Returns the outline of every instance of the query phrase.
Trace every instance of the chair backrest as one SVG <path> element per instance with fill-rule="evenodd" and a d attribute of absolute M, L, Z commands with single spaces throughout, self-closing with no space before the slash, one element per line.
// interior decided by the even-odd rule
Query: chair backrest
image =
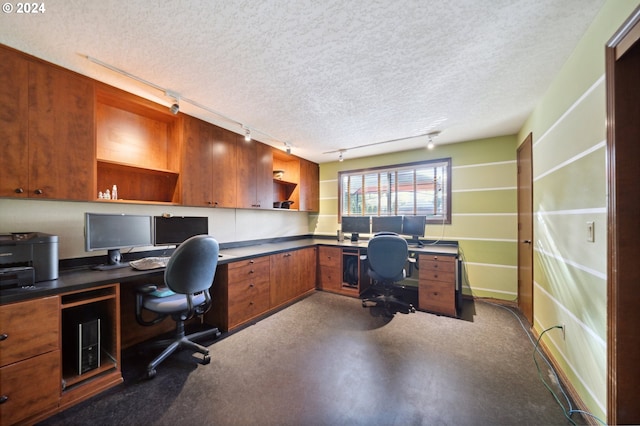
<path fill-rule="evenodd" d="M 213 282 L 218 261 L 219 247 L 218 242 L 212 237 L 208 235 L 197 235 L 188 239 L 177 248 L 172 255 L 167 264 L 164 276 L 165 282 L 170 289 L 176 293 L 191 294 L 209 289 Z"/>
<path fill-rule="evenodd" d="M 381 278 L 385 280 L 394 280 L 402 276 L 403 270 L 408 258 L 408 245 L 405 239 L 395 234 L 383 234 L 376 236 L 369 241 L 367 251 L 367 256 L 369 263 L 369 267 Z"/>

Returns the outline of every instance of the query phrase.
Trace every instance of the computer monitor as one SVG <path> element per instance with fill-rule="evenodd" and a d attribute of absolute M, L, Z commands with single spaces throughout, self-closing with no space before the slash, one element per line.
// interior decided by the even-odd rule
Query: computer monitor
<path fill-rule="evenodd" d="M 151 216 L 141 215 L 115 214 L 91 213 L 85 213 L 85 250 L 88 252 L 100 250 L 107 250 L 108 254 L 107 264 L 99 265 L 95 268 L 102 270 L 130 266 L 125 262 L 120 263 L 121 257 L 120 249 L 147 246 L 151 246 L 153 242 L 152 237 L 152 221 Z"/>
<path fill-rule="evenodd" d="M 154 228 L 154 246 L 179 245 L 189 238 L 196 235 L 204 235 L 208 234 L 208 217 L 195 217 L 173 216 L 169 217 L 161 216 L 156 216 L 153 218 Z"/>
<path fill-rule="evenodd" d="M 342 220 L 341 229 L 343 233 L 351 233 L 351 241 L 358 241 L 359 234 L 363 233 L 368 234 L 370 233 L 370 216 L 342 216 Z"/>
<path fill-rule="evenodd" d="M 373 216 L 371 219 L 372 227 L 372 231 L 374 234 L 380 232 L 391 232 L 399 234 L 402 234 L 403 216 Z"/>
<path fill-rule="evenodd" d="M 425 236 L 426 216 L 403 216 L 402 234 L 407 235 L 412 237 L 409 243 L 420 247 L 422 244 L 418 238 Z"/>

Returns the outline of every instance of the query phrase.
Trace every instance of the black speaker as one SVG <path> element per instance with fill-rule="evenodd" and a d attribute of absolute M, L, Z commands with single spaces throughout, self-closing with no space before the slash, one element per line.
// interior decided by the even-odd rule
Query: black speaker
<path fill-rule="evenodd" d="M 80 375 L 96 368 L 100 367 L 101 339 L 101 320 L 98 318 L 93 320 L 79 323 L 77 324 L 76 354 L 75 358 L 78 374 Z"/>

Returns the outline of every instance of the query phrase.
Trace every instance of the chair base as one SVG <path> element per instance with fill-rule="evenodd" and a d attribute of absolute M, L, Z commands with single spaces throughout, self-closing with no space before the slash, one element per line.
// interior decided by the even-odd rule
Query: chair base
<path fill-rule="evenodd" d="M 221 334 L 217 327 L 185 336 L 183 331 L 177 335 L 174 339 L 170 339 L 162 341 L 154 342 L 153 346 L 163 346 L 170 343 L 166 348 L 147 365 L 146 378 L 150 379 L 156 376 L 156 367 L 170 356 L 170 355 L 179 350 L 188 349 L 195 351 L 203 355 L 201 363 L 203 366 L 210 363 L 209 349 L 192 341 L 198 339 L 211 336 L 217 338 Z"/>
<path fill-rule="evenodd" d="M 397 298 L 391 295 L 382 295 L 380 296 L 370 297 L 362 299 L 362 307 L 365 308 L 380 307 L 384 309 L 384 314 L 390 317 L 399 312 L 404 314 L 415 313 L 416 311 L 415 307 L 411 304 Z"/>

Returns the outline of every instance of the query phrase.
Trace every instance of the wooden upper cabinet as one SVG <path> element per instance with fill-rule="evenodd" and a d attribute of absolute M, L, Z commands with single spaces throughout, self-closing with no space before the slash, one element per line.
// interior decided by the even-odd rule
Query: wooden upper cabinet
<path fill-rule="evenodd" d="M 299 209 L 302 211 L 310 211 L 315 212 L 319 211 L 319 165 L 310 161 L 304 159 L 300 159 L 300 175 L 299 194 L 300 202 Z"/>
<path fill-rule="evenodd" d="M 94 198 L 95 184 L 94 161 L 95 163 L 94 90 L 93 81 L 77 74 L 44 63 L 32 62 L 29 65 L 29 157 L 30 171 L 29 184 L 30 196 L 72 200 L 90 200 Z"/>
<path fill-rule="evenodd" d="M 94 133 L 94 89 L 92 80 L 58 67 L 31 59 L 19 52 L 0 46 L 0 68 L 2 81 L 0 85 L 0 108 L 4 111 L 0 115 L 0 137 L 2 141 L 0 156 L 0 196 L 8 196 L 79 200 L 90 200 L 94 191 L 95 176 L 94 167 L 95 156 Z"/>
<path fill-rule="evenodd" d="M 183 119 L 184 154 L 181 177 L 182 187 L 182 203 L 186 205 L 199 206 L 207 205 L 214 207 L 236 207 L 236 134 L 201 120 L 185 115 Z"/>
<path fill-rule="evenodd" d="M 272 148 L 255 140 L 245 141 L 243 136 L 237 135 L 237 151 L 236 164 L 237 168 L 236 197 L 236 207 L 241 208 L 252 208 L 273 209 L 273 173 L 272 169 L 273 159 Z"/>
<path fill-rule="evenodd" d="M 0 196 L 28 197 L 28 192 L 28 100 L 28 61 L 20 55 L 0 45 L 0 109 L 3 113 L 0 113 Z"/>

